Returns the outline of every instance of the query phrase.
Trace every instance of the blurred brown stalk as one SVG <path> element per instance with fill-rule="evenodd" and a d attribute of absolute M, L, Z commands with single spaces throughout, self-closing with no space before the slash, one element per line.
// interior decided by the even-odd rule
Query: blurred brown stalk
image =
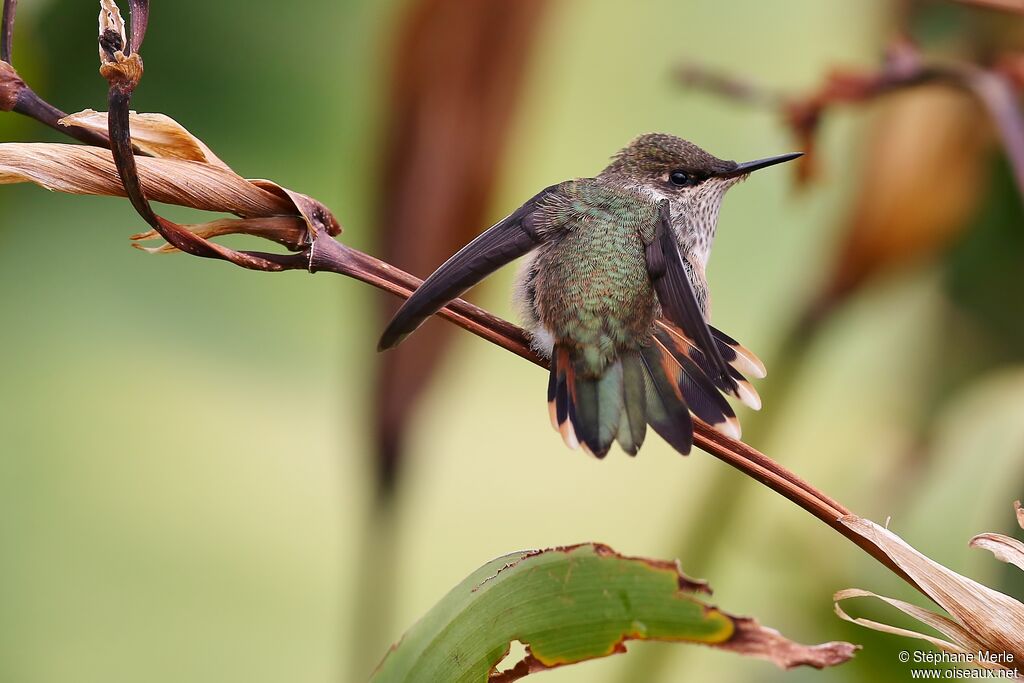
<path fill-rule="evenodd" d="M 487 222 L 488 211 L 521 92 L 530 53 L 545 14 L 548 0 L 484 0 L 468 3 L 458 0 L 418 0 L 405 9 L 394 44 L 387 106 L 388 114 L 377 177 L 378 233 L 382 258 L 408 272 L 425 275 L 472 238 Z M 378 364 L 376 388 L 376 472 L 380 494 L 386 497 L 393 491 L 404 454 L 404 443 L 411 413 L 451 340 L 451 329 L 430 320 L 409 342 L 390 352 L 386 362 Z M 383 302 L 382 321 L 391 317 L 396 307 L 390 298 Z"/>

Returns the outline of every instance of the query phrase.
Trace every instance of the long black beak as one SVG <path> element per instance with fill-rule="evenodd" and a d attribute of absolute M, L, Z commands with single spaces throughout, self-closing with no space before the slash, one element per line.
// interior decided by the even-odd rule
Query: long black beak
<path fill-rule="evenodd" d="M 804 153 L 799 152 L 785 154 L 747 162 L 738 164 L 733 170 L 720 174 L 719 177 L 734 177 L 747 174 L 767 167 L 782 163 L 801 157 Z"/>

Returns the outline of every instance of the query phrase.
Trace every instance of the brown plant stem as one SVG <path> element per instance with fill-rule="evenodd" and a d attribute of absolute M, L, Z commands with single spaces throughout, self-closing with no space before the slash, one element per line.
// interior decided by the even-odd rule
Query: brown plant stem
<path fill-rule="evenodd" d="M 102 60 L 100 72 L 108 81 L 108 123 L 111 152 L 127 197 L 140 216 L 170 244 L 182 251 L 198 256 L 224 259 L 246 268 L 257 270 L 278 271 L 285 268 L 276 260 L 267 258 L 261 254 L 231 250 L 203 238 L 175 223 L 156 215 L 144 193 L 135 160 L 130 131 L 130 104 L 132 95 L 143 74 L 143 64 L 138 52 L 132 52 L 132 44 L 141 45 L 148 22 L 148 0 L 131 0 L 131 37 L 124 35 L 114 19 L 117 7 L 101 9 L 100 35 L 98 39 Z"/>
<path fill-rule="evenodd" d="M 480 225 L 484 226 L 520 101 L 534 43 L 547 15 L 550 0 L 413 0 L 405 3 L 397 18 L 385 83 L 385 120 L 374 170 L 373 231 L 378 256 L 412 274 L 428 272 L 473 238 Z M 376 495 L 387 500 L 397 495 L 405 464 L 410 420 L 448 351 L 456 330 L 433 320 L 375 367 L 373 428 Z M 381 326 L 396 312 L 400 302 L 384 295 L 378 298 Z"/>
<path fill-rule="evenodd" d="M 0 60 L 11 63 L 13 43 L 13 32 L 17 6 L 17 0 L 4 0 L 3 4 L 2 19 L 2 27 L 0 27 Z"/>
<path fill-rule="evenodd" d="M 0 16 L 0 63 L 0 100 L 1 108 L 22 114 L 86 144 L 105 147 L 109 146 L 106 136 L 75 126 L 59 126 L 58 121 L 66 116 L 64 112 L 44 100 L 23 82 L 11 65 L 13 48 L 13 34 L 18 0 L 3 0 L 2 16 Z"/>
<path fill-rule="evenodd" d="M 26 87 L 17 94 L 17 97 L 13 111 L 35 120 L 78 141 L 92 146 L 109 147 L 109 139 L 105 135 L 73 125 L 65 126 L 57 123 L 68 115 L 44 100 L 30 88 Z"/>
<path fill-rule="evenodd" d="M 721 434 L 708 425 L 694 419 L 694 443 L 700 448 L 788 499 L 813 515 L 853 542 L 913 586 L 914 582 L 879 549 L 840 523 L 838 518 L 851 513 L 847 508 L 767 456 L 745 444 Z M 310 250 L 310 272 L 326 271 L 345 275 L 405 298 L 411 295 L 421 280 L 373 257 L 326 237 L 316 239 Z M 441 310 L 438 315 L 475 334 L 544 368 L 548 368 L 548 362 L 533 351 L 524 330 L 462 299 L 457 299 Z"/>

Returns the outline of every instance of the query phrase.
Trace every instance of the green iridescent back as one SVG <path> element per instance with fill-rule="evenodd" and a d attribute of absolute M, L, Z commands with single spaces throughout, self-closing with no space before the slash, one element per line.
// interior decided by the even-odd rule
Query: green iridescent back
<path fill-rule="evenodd" d="M 564 200 L 545 208 L 546 231 L 553 233 L 553 238 L 539 249 L 536 259 L 536 309 L 544 326 L 560 341 L 581 350 L 579 371 L 598 377 L 623 349 L 637 349 L 649 337 L 658 306 L 645 262 L 644 247 L 653 240 L 659 215 L 656 206 L 635 193 L 596 178 L 566 182 L 560 188 Z"/>

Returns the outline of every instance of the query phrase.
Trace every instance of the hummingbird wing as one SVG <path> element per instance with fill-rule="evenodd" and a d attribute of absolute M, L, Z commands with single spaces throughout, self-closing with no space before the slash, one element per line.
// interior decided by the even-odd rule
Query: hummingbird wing
<path fill-rule="evenodd" d="M 662 200 L 659 204 L 659 217 L 653 240 L 645 246 L 645 256 L 647 268 L 666 319 L 680 328 L 693 342 L 703 357 L 705 368 L 711 380 L 721 389 L 741 398 L 739 387 L 729 366 L 725 361 L 704 317 L 691 285 L 671 228 L 668 201 Z"/>
<path fill-rule="evenodd" d="M 380 338 L 378 349 L 383 350 L 396 346 L 426 320 L 454 299 L 499 268 L 534 249 L 546 239 L 535 212 L 545 200 L 557 194 L 559 185 L 553 185 L 543 190 L 514 212 L 481 234 L 451 257 L 426 279 L 400 308 L 390 322 Z"/>

